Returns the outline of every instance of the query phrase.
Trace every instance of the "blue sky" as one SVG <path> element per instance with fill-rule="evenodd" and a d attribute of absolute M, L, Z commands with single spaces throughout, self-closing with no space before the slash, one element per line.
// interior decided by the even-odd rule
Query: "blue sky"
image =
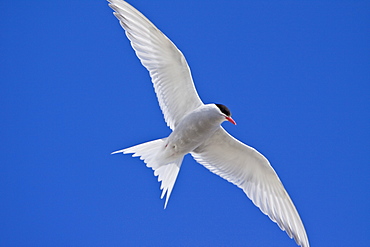
<path fill-rule="evenodd" d="M 105 1 L 1 1 L 0 6 L 0 115 L 0 169 L 0 246 L 296 246 L 292 240 L 256 208 L 240 189 L 211 173 L 190 157 L 186 157 L 166 210 L 160 196 L 159 183 L 143 162 L 128 155 L 109 155 L 113 151 L 169 135 L 170 131 L 163 120 L 148 74 L 134 54 L 124 33 Z M 302 218 L 312 246 L 367 246 L 370 241 L 370 178 L 370 128 L 370 1 L 165 1 L 131 0 L 131 4 L 142 12 L 177 45 L 187 58 L 200 96 L 204 102 L 223 103 L 230 108 L 238 125 L 222 124 L 231 134 L 260 151 L 269 159 L 293 200 Z"/>

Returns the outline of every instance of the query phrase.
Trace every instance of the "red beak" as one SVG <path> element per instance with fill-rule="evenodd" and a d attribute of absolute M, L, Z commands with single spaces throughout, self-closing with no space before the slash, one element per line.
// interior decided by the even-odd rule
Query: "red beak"
<path fill-rule="evenodd" d="M 225 117 L 227 120 L 228 121 L 235 125 L 236 125 L 236 122 L 230 117 Z"/>

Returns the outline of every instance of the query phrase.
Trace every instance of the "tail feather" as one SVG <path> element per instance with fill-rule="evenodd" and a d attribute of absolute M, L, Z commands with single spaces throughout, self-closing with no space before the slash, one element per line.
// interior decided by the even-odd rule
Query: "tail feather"
<path fill-rule="evenodd" d="M 166 199 L 165 203 L 164 208 L 166 208 L 170 195 L 172 191 L 182 163 L 183 157 L 178 158 L 169 162 L 161 160 L 160 155 L 158 155 L 165 144 L 165 138 L 144 143 L 131 147 L 113 152 L 112 154 L 121 153 L 126 154 L 133 153 L 132 157 L 138 157 L 146 163 L 146 165 L 154 170 L 154 175 L 158 177 L 158 181 L 162 183 L 160 189 L 162 190 L 161 199 L 166 195 Z"/>
<path fill-rule="evenodd" d="M 161 195 L 161 199 L 163 198 L 166 193 L 166 198 L 164 208 L 166 208 L 169 198 L 173 188 L 180 169 L 182 163 L 183 157 L 181 157 L 173 162 L 169 163 L 158 168 L 154 173 L 155 176 L 158 176 L 158 182 L 162 181 L 161 186 L 162 193 Z"/>

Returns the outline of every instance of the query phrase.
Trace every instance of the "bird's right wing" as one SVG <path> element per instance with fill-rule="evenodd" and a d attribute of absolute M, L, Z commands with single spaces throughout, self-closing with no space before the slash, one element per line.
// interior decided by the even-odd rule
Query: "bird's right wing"
<path fill-rule="evenodd" d="M 269 216 L 271 220 L 277 223 L 282 230 L 286 231 L 289 236 L 294 238 L 297 244 L 305 247 L 309 247 L 309 244 L 305 229 L 298 213 L 283 185 L 269 162 L 264 156 L 254 149 L 237 140 L 220 127 L 212 137 L 191 153 L 195 160 L 206 167 L 212 172 L 218 175 L 241 188 L 253 202 L 263 213 Z"/>
<path fill-rule="evenodd" d="M 114 14 L 117 17 L 138 57 L 145 68 L 149 71 L 161 109 L 168 126 L 173 130 L 183 116 L 195 109 L 203 104 L 196 91 L 192 78 L 191 73 L 185 58 L 181 52 L 165 35 L 140 12 L 123 0 L 107 0 L 110 2 L 109 6 L 115 11 Z"/>

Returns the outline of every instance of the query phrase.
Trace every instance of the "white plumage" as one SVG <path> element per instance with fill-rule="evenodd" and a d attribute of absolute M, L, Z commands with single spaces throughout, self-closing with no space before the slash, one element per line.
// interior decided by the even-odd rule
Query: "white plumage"
<path fill-rule="evenodd" d="M 166 122 L 173 131 L 169 137 L 152 141 L 114 152 L 115 153 L 133 153 L 133 157 L 139 156 L 154 172 L 161 184 L 162 193 L 161 198 L 166 195 L 165 207 L 166 207 L 180 168 L 184 155 L 190 153 L 196 161 L 203 165 L 211 171 L 241 188 L 253 202 L 264 213 L 301 246 L 310 247 L 303 224 L 297 211 L 289 196 L 277 175 L 266 158 L 257 151 L 237 140 L 225 131 L 220 125 L 224 121 L 229 121 L 235 124 L 228 109 L 222 105 L 208 104 L 203 104 L 196 91 L 188 65 L 183 55 L 172 42 L 143 15 L 129 4 L 121 0 L 108 0 L 114 12 L 130 41 L 132 46 L 144 67 L 149 71 L 158 100 Z"/>

